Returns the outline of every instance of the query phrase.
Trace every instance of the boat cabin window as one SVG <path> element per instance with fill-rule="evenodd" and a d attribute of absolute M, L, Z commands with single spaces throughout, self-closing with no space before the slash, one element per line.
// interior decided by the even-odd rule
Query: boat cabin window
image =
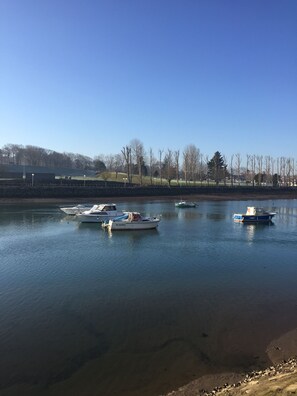
<path fill-rule="evenodd" d="M 103 209 L 103 210 L 108 211 L 115 211 L 116 209 L 117 208 L 113 205 L 105 205 Z"/>

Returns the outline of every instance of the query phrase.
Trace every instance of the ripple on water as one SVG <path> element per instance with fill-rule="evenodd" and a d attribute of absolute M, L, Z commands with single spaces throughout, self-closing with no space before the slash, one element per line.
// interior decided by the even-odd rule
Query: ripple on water
<path fill-rule="evenodd" d="M 234 224 L 231 214 L 242 207 L 242 202 L 202 203 L 195 210 L 177 211 L 172 202 L 150 204 L 138 202 L 136 209 L 144 213 L 162 213 L 162 221 L 155 231 L 106 233 L 96 224 L 82 225 L 72 220 L 66 221 L 56 208 L 25 209 L 20 207 L 0 215 L 1 232 L 0 239 L 0 295 L 1 299 L 0 350 L 2 358 L 0 366 L 0 382 L 3 390 L 10 385 L 24 382 L 33 391 L 36 386 L 40 395 L 47 396 L 51 390 L 55 396 L 73 394 L 73 388 L 82 395 L 85 388 L 106 395 L 156 395 L 187 382 L 203 373 L 213 369 L 221 370 L 224 365 L 230 369 L 263 363 L 262 351 L 270 335 L 296 322 L 296 242 L 295 206 L 291 201 L 278 202 L 279 216 L 271 226 Z"/>

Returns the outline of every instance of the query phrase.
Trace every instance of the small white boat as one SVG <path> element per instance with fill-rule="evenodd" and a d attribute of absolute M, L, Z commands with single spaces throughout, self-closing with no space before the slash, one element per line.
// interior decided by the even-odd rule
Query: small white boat
<path fill-rule="evenodd" d="M 175 207 L 180 208 L 193 208 L 197 206 L 197 204 L 193 202 L 185 201 L 181 201 L 176 203 L 175 202 Z"/>
<path fill-rule="evenodd" d="M 234 213 L 233 218 L 235 222 L 270 222 L 272 219 L 276 214 L 275 212 L 269 212 L 267 211 L 262 208 L 256 207 L 247 207 L 247 210 L 245 214 L 235 214 Z"/>
<path fill-rule="evenodd" d="M 123 216 L 118 217 L 102 224 L 102 227 L 112 231 L 117 230 L 146 230 L 153 229 L 157 228 L 161 218 L 153 217 L 144 217 L 138 212 L 125 212 Z"/>
<path fill-rule="evenodd" d="M 76 218 L 79 222 L 86 223 L 86 222 L 91 223 L 95 222 L 96 223 L 101 223 L 122 215 L 123 215 L 124 211 L 118 211 L 115 203 L 107 203 L 103 204 L 95 205 L 90 209 L 76 215 Z"/>
<path fill-rule="evenodd" d="M 70 207 L 60 207 L 60 210 L 67 214 L 68 215 L 75 215 L 83 212 L 84 211 L 88 210 L 92 208 L 93 204 L 78 204 L 78 205 Z"/>

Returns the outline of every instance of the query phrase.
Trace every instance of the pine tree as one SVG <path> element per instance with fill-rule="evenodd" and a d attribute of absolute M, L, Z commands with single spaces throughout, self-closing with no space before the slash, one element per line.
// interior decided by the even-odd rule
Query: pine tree
<path fill-rule="evenodd" d="M 220 152 L 218 151 L 217 150 L 211 160 L 207 163 L 208 169 L 208 174 L 210 179 L 215 180 L 216 184 L 218 185 L 220 180 L 221 180 L 225 177 L 227 164 L 226 165 L 222 156 Z"/>

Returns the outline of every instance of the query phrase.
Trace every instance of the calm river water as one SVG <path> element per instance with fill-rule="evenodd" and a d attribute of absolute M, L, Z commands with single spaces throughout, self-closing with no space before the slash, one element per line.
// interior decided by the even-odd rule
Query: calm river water
<path fill-rule="evenodd" d="M 110 396 L 154 396 L 170 391 L 206 373 L 261 367 L 268 363 L 264 349 L 272 339 L 297 326 L 297 200 L 200 202 L 196 209 L 176 209 L 173 201 L 136 201 L 118 203 L 118 208 L 135 210 L 152 215 L 163 214 L 158 230 L 148 231 L 108 233 L 97 224 L 79 224 L 62 213 L 57 204 L 14 205 L 0 204 L 0 396 L 49 396 Z M 232 216 L 233 212 L 245 212 L 247 205 L 258 205 L 278 212 L 271 225 L 246 225 L 233 223 Z"/>

